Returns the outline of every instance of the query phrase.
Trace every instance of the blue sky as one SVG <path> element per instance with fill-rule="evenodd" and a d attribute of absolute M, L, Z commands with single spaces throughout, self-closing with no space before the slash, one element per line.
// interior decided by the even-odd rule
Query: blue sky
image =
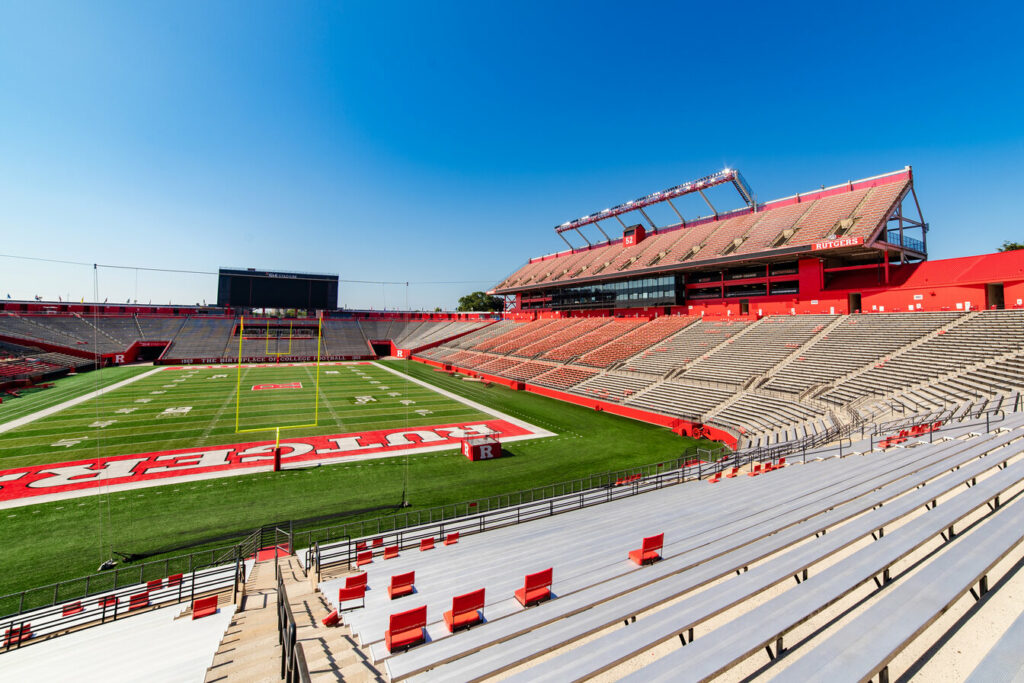
<path fill-rule="evenodd" d="M 451 307 L 462 293 L 494 284 L 531 257 L 564 247 L 553 225 L 728 166 L 740 169 L 763 201 L 913 165 L 933 258 L 990 252 L 1007 239 L 1022 240 L 1019 194 L 1024 181 L 1024 53 L 1016 41 L 1024 10 L 1004 3 L 996 15 L 977 4 L 913 3 L 808 4 L 732 3 L 704 8 L 691 3 L 272 3 L 268 2 L 80 3 L 25 2 L 0 6 L 0 254 L 199 271 L 244 266 L 340 273 L 342 279 L 460 284 L 341 285 L 341 304 L 352 307 Z M 92 297 L 189 303 L 217 296 L 214 276 L 112 270 L 45 263 L 0 258 L 0 296 Z"/>

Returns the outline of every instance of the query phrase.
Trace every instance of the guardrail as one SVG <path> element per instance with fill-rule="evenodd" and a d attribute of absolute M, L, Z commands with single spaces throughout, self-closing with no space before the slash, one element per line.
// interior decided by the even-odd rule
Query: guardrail
<path fill-rule="evenodd" d="M 431 538 L 442 542 L 448 534 L 457 532 L 462 536 L 479 533 L 630 497 L 669 486 L 702 478 L 719 469 L 714 463 L 695 461 L 691 466 L 680 463 L 675 467 L 646 475 L 636 473 L 623 482 L 605 481 L 600 485 L 528 502 L 506 506 L 482 512 L 453 516 L 440 521 L 395 528 L 360 537 L 354 537 L 329 545 L 317 544 L 306 551 L 304 561 L 308 566 L 327 567 L 345 563 L 354 563 L 357 553 L 365 549 L 380 549 L 394 544 L 402 548 L 417 546 L 422 539 Z"/>
<path fill-rule="evenodd" d="M 286 588 L 280 570 L 280 566 L 275 558 L 275 571 L 277 583 L 277 610 L 279 643 L 282 648 L 280 678 L 288 683 L 309 683 L 310 677 L 303 647 L 297 640 L 297 623 L 288 601 Z"/>
<path fill-rule="evenodd" d="M 0 597 L 0 623 L 9 616 L 117 591 L 126 586 L 136 586 L 158 579 L 163 579 L 175 574 L 189 575 L 202 568 L 218 565 L 235 565 L 238 558 L 248 557 L 251 553 L 245 554 L 241 546 L 237 545 L 223 546 L 204 551 L 127 566 L 117 566 L 109 570 L 5 595 Z"/>
<path fill-rule="evenodd" d="M 292 538 L 294 548 L 308 548 L 319 542 L 321 548 L 329 544 L 393 532 L 400 529 L 434 523 L 516 506 L 596 488 L 602 488 L 613 484 L 617 481 L 638 475 L 645 477 L 682 467 L 686 463 L 701 457 L 713 457 L 729 450 L 723 446 L 718 450 L 692 448 L 674 459 L 589 475 L 579 478 L 518 491 L 375 518 L 303 531 L 295 531 Z"/>
<path fill-rule="evenodd" d="M 198 596 L 219 592 L 231 586 L 234 599 L 238 586 L 245 581 L 245 567 L 241 557 L 236 557 L 234 563 L 194 568 L 193 572 L 172 574 L 108 591 L 90 594 L 33 610 L 21 611 L 17 614 L 0 619 L 0 633 L 5 638 L 0 652 L 18 648 L 43 637 L 50 638 L 113 621 L 128 615 L 159 607 L 192 601 Z"/>

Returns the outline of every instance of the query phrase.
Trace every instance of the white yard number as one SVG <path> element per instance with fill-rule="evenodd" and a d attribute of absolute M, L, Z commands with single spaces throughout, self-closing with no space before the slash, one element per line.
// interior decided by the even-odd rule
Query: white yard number
<path fill-rule="evenodd" d="M 165 409 L 158 417 L 181 416 L 185 415 L 193 408 L 190 406 L 186 406 L 182 407 L 177 407 Z"/>
<path fill-rule="evenodd" d="M 52 447 L 63 447 L 67 448 L 76 445 L 88 437 L 80 437 L 78 438 L 69 438 L 63 439 L 55 443 L 51 444 Z"/>
<path fill-rule="evenodd" d="M 362 405 L 371 402 L 376 402 L 375 398 L 371 396 L 356 396 L 355 399 L 357 404 Z"/>

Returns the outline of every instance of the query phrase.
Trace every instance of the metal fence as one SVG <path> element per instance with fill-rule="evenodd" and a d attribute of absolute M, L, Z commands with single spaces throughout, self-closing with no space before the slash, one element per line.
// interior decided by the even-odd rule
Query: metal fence
<path fill-rule="evenodd" d="M 159 578 L 144 580 L 145 570 L 135 576 L 136 581 L 130 585 L 89 593 L 58 601 L 54 599 L 49 606 L 27 610 L 19 610 L 17 614 L 0 619 L 0 633 L 5 634 L 2 651 L 20 647 L 31 640 L 44 636 L 50 638 L 112 621 L 153 608 L 191 601 L 198 596 L 222 591 L 231 586 L 234 597 L 238 588 L 245 581 L 245 565 L 240 555 L 231 563 L 208 566 L 198 566 L 188 573 L 165 573 Z M 55 584 L 57 593 L 61 584 Z"/>
<path fill-rule="evenodd" d="M 318 543 L 321 547 L 334 543 L 394 532 L 402 529 L 430 524 L 439 524 L 446 521 L 527 504 L 594 489 L 602 489 L 636 476 L 644 478 L 679 469 L 689 462 L 717 457 L 729 451 L 725 446 L 711 449 L 694 449 L 673 459 L 622 469 L 592 474 L 579 478 L 518 491 L 417 510 L 309 530 L 294 532 L 293 543 L 296 548 L 309 548 Z"/>
<path fill-rule="evenodd" d="M 177 574 L 188 575 L 200 569 L 221 565 L 234 565 L 238 559 L 247 557 L 252 553 L 245 553 L 246 543 L 242 543 L 138 564 L 117 566 L 109 570 L 59 582 L 6 595 L 0 597 L 0 615 L 15 615 L 76 600 L 87 599 L 96 595 L 116 592 L 125 587 L 136 586 Z"/>

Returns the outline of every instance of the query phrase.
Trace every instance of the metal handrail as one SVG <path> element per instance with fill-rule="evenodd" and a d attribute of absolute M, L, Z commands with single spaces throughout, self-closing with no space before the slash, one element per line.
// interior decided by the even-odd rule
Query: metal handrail
<path fill-rule="evenodd" d="M 275 558 L 275 567 L 277 582 L 278 632 L 280 644 L 282 648 L 280 678 L 289 683 L 309 683 L 310 678 L 302 644 L 297 641 L 297 623 L 288 600 L 286 588 L 280 570 L 280 566 Z"/>
<path fill-rule="evenodd" d="M 190 602 L 198 596 L 222 591 L 234 585 L 240 571 L 244 574 L 244 566 L 240 569 L 237 564 L 209 567 L 198 567 L 171 586 L 164 577 L 159 588 L 151 588 L 144 582 L 88 597 L 70 599 L 61 603 L 0 618 L 0 633 L 6 633 L 12 629 L 29 628 L 31 637 L 6 639 L 0 652 L 18 648 L 29 642 L 38 642 L 38 636 L 55 637 L 69 632 L 99 625 L 148 608 Z M 132 597 L 137 599 L 138 606 L 132 607 Z"/>
<path fill-rule="evenodd" d="M 353 563 L 359 550 L 358 544 L 367 543 L 366 549 L 377 550 L 396 544 L 400 548 L 415 547 L 422 539 L 444 540 L 447 534 L 457 532 L 461 535 L 470 535 L 600 504 L 704 477 L 712 471 L 712 465 L 698 461 L 695 465 L 685 465 L 620 484 L 609 482 L 599 486 L 517 505 L 447 519 L 422 525 L 398 528 L 369 536 L 353 538 L 330 545 L 318 545 L 316 549 L 318 565 L 322 567 Z M 311 547 L 306 554 L 305 562 L 313 562 Z"/>
<path fill-rule="evenodd" d="M 240 545 L 236 544 L 124 567 L 118 566 L 113 569 L 0 596 L 0 619 L 22 613 L 116 591 L 125 586 L 136 586 L 144 584 L 149 580 L 168 577 L 175 573 L 190 574 L 201 568 L 219 565 L 235 564 L 236 552 Z M 123 583 L 122 578 L 127 578 L 131 583 Z M 242 551 L 242 557 L 249 556 Z"/>
<path fill-rule="evenodd" d="M 713 450 L 694 449 L 672 459 L 621 469 L 597 473 L 584 477 L 487 497 L 469 500 L 381 517 L 297 532 L 293 535 L 293 547 L 312 547 L 314 542 L 320 542 L 322 548 L 326 544 L 374 536 L 404 528 L 439 522 L 511 507 L 559 496 L 611 485 L 617 480 L 640 474 L 644 477 L 675 469 L 705 453 L 715 455 Z"/>

